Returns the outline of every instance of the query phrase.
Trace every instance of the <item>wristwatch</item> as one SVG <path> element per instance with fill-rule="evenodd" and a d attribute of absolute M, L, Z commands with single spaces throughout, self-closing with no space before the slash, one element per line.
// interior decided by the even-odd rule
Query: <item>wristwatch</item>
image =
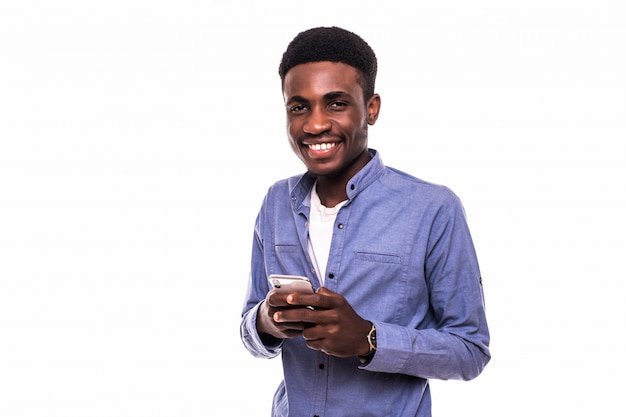
<path fill-rule="evenodd" d="M 377 347 L 376 334 L 376 328 L 373 322 L 371 328 L 366 337 L 369 345 L 369 352 L 365 355 L 360 356 L 358 357 L 361 363 L 365 363 L 369 362 L 374 355 L 376 351 Z"/>

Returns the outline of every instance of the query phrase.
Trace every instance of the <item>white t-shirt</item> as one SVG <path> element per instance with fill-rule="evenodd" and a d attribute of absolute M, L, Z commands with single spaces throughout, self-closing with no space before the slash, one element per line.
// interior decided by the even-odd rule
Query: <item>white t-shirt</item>
<path fill-rule="evenodd" d="M 316 182 L 311 190 L 310 197 L 311 208 L 310 212 L 309 227 L 308 251 L 314 263 L 321 284 L 324 285 L 326 265 L 328 260 L 333 231 L 334 223 L 339 210 L 345 203 L 347 199 L 331 208 L 325 207 L 322 203 L 316 191 Z"/>

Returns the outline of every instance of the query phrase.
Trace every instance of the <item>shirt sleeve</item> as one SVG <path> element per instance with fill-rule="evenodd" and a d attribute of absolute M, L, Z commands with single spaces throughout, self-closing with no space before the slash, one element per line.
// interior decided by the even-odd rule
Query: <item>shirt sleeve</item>
<path fill-rule="evenodd" d="M 446 206 L 434 219 L 430 236 L 429 250 L 425 265 L 428 295 L 421 300 L 429 303 L 435 318 L 433 322 L 414 329 L 393 324 L 373 321 L 377 330 L 377 351 L 372 360 L 362 368 L 373 371 L 399 373 L 425 378 L 470 380 L 479 375 L 490 360 L 489 343 L 489 332 L 486 321 L 482 281 L 474 248 L 460 201 L 455 198 L 453 203 Z"/>
<path fill-rule="evenodd" d="M 244 346 L 254 357 L 267 358 L 272 358 L 278 356 L 282 350 L 282 342 L 272 346 L 266 346 L 261 339 L 256 328 L 256 323 L 259 307 L 269 290 L 267 280 L 259 278 L 265 276 L 265 272 L 263 258 L 263 244 L 262 237 L 263 209 L 261 209 L 256 220 L 252 249 L 251 264 L 251 271 L 249 276 L 247 293 L 245 298 L 240 326 L 240 335 Z"/>
<path fill-rule="evenodd" d="M 240 328 L 242 342 L 246 348 L 254 357 L 265 358 L 272 358 L 278 356 L 282 349 L 282 341 L 274 346 L 268 346 L 264 345 L 256 329 L 256 321 L 258 310 L 260 303 L 256 305 L 256 306 L 244 313 Z"/>

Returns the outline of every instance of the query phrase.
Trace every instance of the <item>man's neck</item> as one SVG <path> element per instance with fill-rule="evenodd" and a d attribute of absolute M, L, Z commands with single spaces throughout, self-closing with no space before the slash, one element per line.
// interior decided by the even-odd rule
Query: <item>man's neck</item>
<path fill-rule="evenodd" d="M 331 181 L 327 181 L 327 178 L 317 178 L 316 190 L 321 202 L 325 207 L 332 208 L 343 201 L 347 200 L 346 187 L 347 182 L 343 181 L 339 182 Z"/>
<path fill-rule="evenodd" d="M 332 176 L 318 176 L 317 179 L 316 191 L 323 205 L 330 208 L 335 206 L 341 202 L 348 199 L 346 188 L 348 181 L 362 169 L 371 159 L 371 157 L 367 149 L 352 163 L 351 167 L 344 171 L 340 175 Z"/>

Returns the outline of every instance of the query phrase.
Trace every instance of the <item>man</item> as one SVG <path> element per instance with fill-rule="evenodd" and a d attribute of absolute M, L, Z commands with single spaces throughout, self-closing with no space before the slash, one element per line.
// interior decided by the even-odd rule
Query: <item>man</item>
<path fill-rule="evenodd" d="M 489 361 L 489 333 L 485 316 L 482 283 L 478 263 L 460 200 L 448 188 L 429 183 L 384 165 L 378 152 L 368 147 L 368 126 L 376 123 L 382 103 L 379 95 L 374 93 L 377 65 L 376 56 L 368 44 L 356 34 L 337 27 L 319 27 L 302 32 L 293 39 L 284 54 L 279 69 L 287 117 L 287 129 L 291 147 L 307 168 L 307 173 L 276 182 L 268 191 L 255 223 L 249 286 L 243 310 L 241 334 L 245 347 L 256 357 L 271 358 L 282 354 L 284 377 L 274 396 L 272 416 L 377 416 L 431 416 L 430 378 L 469 380 L 478 376 Z M 316 293 L 281 293 L 271 288 L 269 274 L 308 275 Z"/>

